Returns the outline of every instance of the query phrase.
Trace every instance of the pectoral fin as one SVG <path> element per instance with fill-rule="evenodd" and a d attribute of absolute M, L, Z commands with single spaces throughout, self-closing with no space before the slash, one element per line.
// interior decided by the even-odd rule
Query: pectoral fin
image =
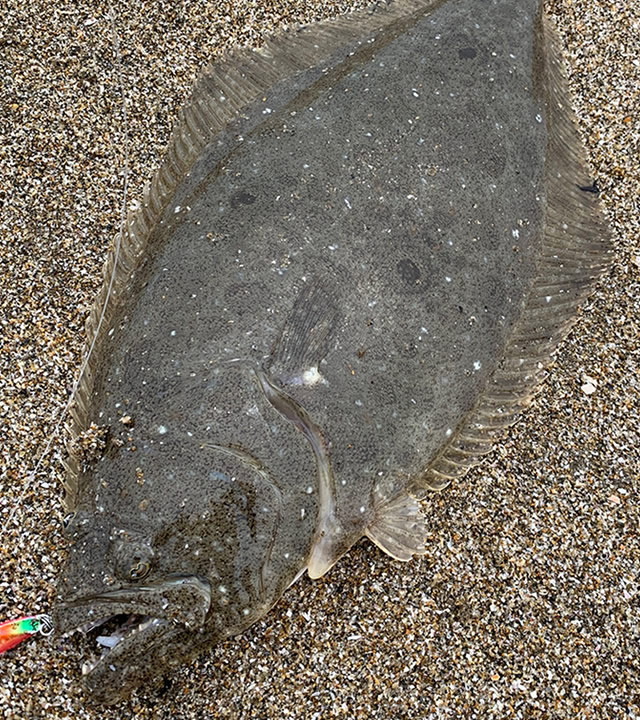
<path fill-rule="evenodd" d="M 426 519 L 417 500 L 405 493 L 400 493 L 390 498 L 381 498 L 375 509 L 375 515 L 373 521 L 364 533 L 382 550 L 396 559 L 402 561 L 408 561 L 416 554 L 421 554 L 425 553 Z"/>
<path fill-rule="evenodd" d="M 338 323 L 340 315 L 337 300 L 340 291 L 333 284 L 315 279 L 303 286 L 296 299 L 290 314 L 285 324 L 269 370 L 270 375 L 285 385 L 312 385 L 322 381 L 317 368 L 329 350 L 329 345 Z"/>

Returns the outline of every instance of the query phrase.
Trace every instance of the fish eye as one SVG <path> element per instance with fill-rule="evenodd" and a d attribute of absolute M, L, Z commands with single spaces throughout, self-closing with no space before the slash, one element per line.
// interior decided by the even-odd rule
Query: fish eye
<path fill-rule="evenodd" d="M 73 511 L 68 513 L 64 516 L 62 522 L 64 530 L 68 529 L 71 523 L 75 517 L 77 512 Z"/>
<path fill-rule="evenodd" d="M 144 561 L 140 560 L 134 564 L 131 568 L 129 572 L 130 578 L 133 580 L 139 580 L 147 576 L 150 570 L 150 564 L 148 561 Z"/>

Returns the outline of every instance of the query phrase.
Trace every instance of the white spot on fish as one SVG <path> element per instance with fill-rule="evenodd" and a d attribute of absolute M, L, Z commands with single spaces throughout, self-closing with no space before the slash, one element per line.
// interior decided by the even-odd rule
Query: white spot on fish
<path fill-rule="evenodd" d="M 302 381 L 303 385 L 308 386 L 313 386 L 319 383 L 326 383 L 326 381 L 323 377 L 319 372 L 317 366 L 313 366 L 306 370 L 302 374 Z"/>
<path fill-rule="evenodd" d="M 480 361 L 476 360 L 473 365 L 475 371 L 479 371 L 481 369 L 481 365 L 482 366 Z"/>
<path fill-rule="evenodd" d="M 360 513 L 364 513 L 365 512 L 365 508 L 366 507 L 362 506 L 360 508 Z"/>
<path fill-rule="evenodd" d="M 513 229 L 512 232 L 512 236 L 517 239 L 518 237 L 519 239 L 519 230 L 517 229 Z"/>
<path fill-rule="evenodd" d="M 301 514 L 300 512 L 301 518 L 302 519 L 304 519 L 305 515 L 305 507 L 301 508 Z"/>
<path fill-rule="evenodd" d="M 345 205 L 346 205 L 348 209 L 352 209 L 352 206 L 348 198 L 346 198 L 344 199 Z"/>
<path fill-rule="evenodd" d="M 220 585 L 218 588 L 219 592 L 223 594 L 225 594 L 227 593 L 227 589 L 224 585 Z"/>
<path fill-rule="evenodd" d="M 256 418 L 260 418 L 260 412 L 258 406 L 254 404 L 248 408 L 246 412 L 248 416 Z"/>
<path fill-rule="evenodd" d="M 445 432 L 446 437 L 450 437 L 452 434 L 452 430 L 451 428 L 447 428 L 446 433 Z"/>
<path fill-rule="evenodd" d="M 161 435 L 166 434 L 167 432 L 167 427 L 163 425 L 159 425 L 157 428 L 157 433 Z"/>

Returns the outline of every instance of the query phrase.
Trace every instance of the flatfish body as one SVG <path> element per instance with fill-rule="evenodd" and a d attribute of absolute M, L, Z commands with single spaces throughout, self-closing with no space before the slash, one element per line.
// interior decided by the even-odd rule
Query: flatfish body
<path fill-rule="evenodd" d="M 165 671 L 172 656 L 182 660 L 219 638 L 242 630 L 264 614 L 302 571 L 321 576 L 364 534 L 401 561 L 423 550 L 424 520 L 415 496 L 428 488 L 440 489 L 490 449 L 494 436 L 528 400 L 544 363 L 567 328 L 576 306 L 607 259 L 596 195 L 579 189 L 590 182 L 568 104 L 553 33 L 534 0 L 452 1 L 402 3 L 278 38 L 260 52 L 243 51 L 204 74 L 180 120 L 168 157 L 137 215 L 129 217 L 121 256 L 111 258 L 116 291 L 97 335 L 96 352 L 78 395 L 75 419 L 78 436 L 92 423 L 108 430 L 104 456 L 88 466 L 76 452 L 70 459 L 70 531 L 75 541 L 61 586 L 58 622 L 64 629 L 117 614 L 143 616 L 136 639 L 125 636 L 86 675 L 97 697 L 110 702 L 150 676 Z"/>

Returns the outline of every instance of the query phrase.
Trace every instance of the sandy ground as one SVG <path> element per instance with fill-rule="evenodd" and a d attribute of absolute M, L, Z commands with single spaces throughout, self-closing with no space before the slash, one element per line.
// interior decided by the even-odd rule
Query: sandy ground
<path fill-rule="evenodd" d="M 548 5 L 560 28 L 570 64 L 575 103 L 617 246 L 615 260 L 560 350 L 536 401 L 482 466 L 425 505 L 432 519 L 428 554 L 407 566 L 394 562 L 363 541 L 321 581 L 300 580 L 263 622 L 174 675 L 159 692 L 138 695 L 128 704 L 108 711 L 92 709 L 76 689 L 80 659 L 78 640 L 31 640 L 0 659 L 0 716 L 4 718 L 405 718 L 634 718 L 640 716 L 640 555 L 638 485 L 640 465 L 639 203 L 640 173 L 640 5 L 632 0 L 552 0 Z M 0 619 L 47 611 L 62 560 L 60 434 L 27 487 L 27 482 L 50 437 L 79 367 L 84 318 L 101 279 L 101 263 L 118 223 L 123 194 L 123 125 L 120 83 L 114 62 L 114 26 L 119 40 L 131 143 L 131 200 L 136 198 L 161 156 L 174 117 L 200 68 L 225 47 L 259 38 L 280 24 L 334 14 L 355 4 L 351 0 L 294 2 L 131 3 L 114 5 L 115 24 L 110 21 L 107 6 L 97 2 L 5 1 L 0 24 L 0 349 L 0 512 L 7 531 L 0 542 Z"/>

